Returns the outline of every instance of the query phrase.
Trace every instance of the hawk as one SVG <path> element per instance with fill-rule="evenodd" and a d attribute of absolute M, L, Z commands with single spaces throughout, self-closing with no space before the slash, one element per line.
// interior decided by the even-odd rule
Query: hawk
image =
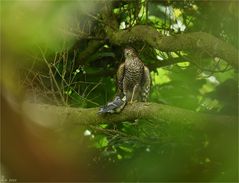
<path fill-rule="evenodd" d="M 143 63 L 139 58 L 136 52 L 133 48 L 129 47 L 124 49 L 125 62 L 120 65 L 117 72 L 117 87 L 118 85 L 117 95 L 123 97 L 121 96 L 126 96 L 126 101 L 129 102 L 137 101 L 141 101 L 145 102 L 147 99 L 149 94 L 151 81 L 150 78 L 150 74 L 149 70 Z"/>
<path fill-rule="evenodd" d="M 129 47 L 128 47 L 124 49 L 125 62 L 120 65 L 117 72 L 117 91 L 115 99 L 111 102 L 110 101 L 107 105 L 100 109 L 99 113 L 109 113 L 120 112 L 124 107 L 127 103 L 131 103 L 134 101 L 141 101 L 145 102 L 147 99 L 149 94 L 151 81 L 149 69 L 147 68 L 139 58 L 136 52 L 133 48 Z"/>

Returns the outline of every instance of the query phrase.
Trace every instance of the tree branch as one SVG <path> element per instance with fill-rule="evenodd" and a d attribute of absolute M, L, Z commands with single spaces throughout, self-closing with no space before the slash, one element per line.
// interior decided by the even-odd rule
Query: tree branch
<path fill-rule="evenodd" d="M 219 131 L 231 130 L 236 129 L 237 123 L 237 118 L 232 116 L 214 115 L 194 112 L 189 110 L 179 108 L 161 104 L 153 103 L 135 103 L 131 105 L 127 105 L 121 113 L 117 114 L 111 114 L 103 115 L 97 114 L 98 108 L 91 108 L 87 109 L 83 108 L 74 108 L 70 107 L 58 106 L 43 104 L 34 104 L 25 102 L 24 109 L 30 117 L 40 122 L 44 122 L 49 127 L 55 128 L 59 128 L 63 126 L 86 125 L 93 125 L 103 123 L 116 123 L 126 121 L 132 121 L 138 119 L 148 119 L 153 121 L 153 123 L 158 123 L 159 120 L 169 124 L 173 124 L 192 125 L 197 129 Z"/>
<path fill-rule="evenodd" d="M 203 32 L 199 32 L 180 34 L 172 36 L 163 36 L 154 28 L 150 26 L 142 25 L 138 25 L 129 30 L 123 30 L 115 31 L 109 27 L 106 27 L 106 32 L 110 40 L 114 44 L 119 45 L 133 43 L 137 41 L 142 41 L 146 42 L 153 47 L 165 52 L 174 51 L 180 51 L 182 50 L 189 51 L 193 50 L 202 52 L 212 57 L 219 57 L 225 60 L 231 65 L 237 69 L 238 69 L 238 50 L 229 44 L 207 33 Z"/>

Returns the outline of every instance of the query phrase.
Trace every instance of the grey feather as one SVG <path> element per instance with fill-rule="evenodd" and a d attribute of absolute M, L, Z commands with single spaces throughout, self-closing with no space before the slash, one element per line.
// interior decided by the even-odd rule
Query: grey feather
<path fill-rule="evenodd" d="M 107 113 L 113 113 L 123 110 L 121 109 L 125 106 L 126 102 L 125 97 L 122 98 L 122 99 L 118 96 L 116 96 L 114 100 L 110 102 L 109 102 L 104 106 L 99 109 L 98 113 L 102 114 Z"/>

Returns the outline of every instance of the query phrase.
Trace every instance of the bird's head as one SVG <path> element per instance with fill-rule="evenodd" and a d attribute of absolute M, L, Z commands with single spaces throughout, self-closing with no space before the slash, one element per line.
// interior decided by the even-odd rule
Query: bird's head
<path fill-rule="evenodd" d="M 124 50 L 124 54 L 125 58 L 132 58 L 137 57 L 136 51 L 131 47 L 126 47 Z"/>

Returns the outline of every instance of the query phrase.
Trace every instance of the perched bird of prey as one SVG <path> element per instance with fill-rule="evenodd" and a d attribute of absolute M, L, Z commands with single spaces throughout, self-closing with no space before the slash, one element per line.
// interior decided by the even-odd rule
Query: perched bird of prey
<path fill-rule="evenodd" d="M 120 96 L 126 96 L 126 101 L 129 102 L 137 101 L 141 101 L 145 102 L 147 99 L 149 94 L 151 81 L 150 78 L 150 74 L 149 70 L 143 63 L 139 58 L 136 52 L 133 48 L 129 47 L 124 49 L 125 62 L 119 66 L 119 68 L 117 72 L 117 84 L 118 88 L 117 95 Z"/>
<path fill-rule="evenodd" d="M 114 111 L 116 111 L 120 112 L 124 107 L 126 103 L 131 103 L 134 101 L 141 101 L 145 102 L 147 99 L 149 94 L 151 81 L 150 78 L 150 74 L 149 70 L 143 63 L 139 58 L 136 52 L 133 48 L 129 47 L 128 47 L 124 49 L 125 62 L 120 65 L 117 72 L 117 91 L 115 99 L 102 108 L 101 108 L 99 112 L 102 113 L 114 113 Z M 115 102 L 117 101 L 122 101 L 120 102 Z M 113 103 L 114 105 L 111 104 Z"/>

